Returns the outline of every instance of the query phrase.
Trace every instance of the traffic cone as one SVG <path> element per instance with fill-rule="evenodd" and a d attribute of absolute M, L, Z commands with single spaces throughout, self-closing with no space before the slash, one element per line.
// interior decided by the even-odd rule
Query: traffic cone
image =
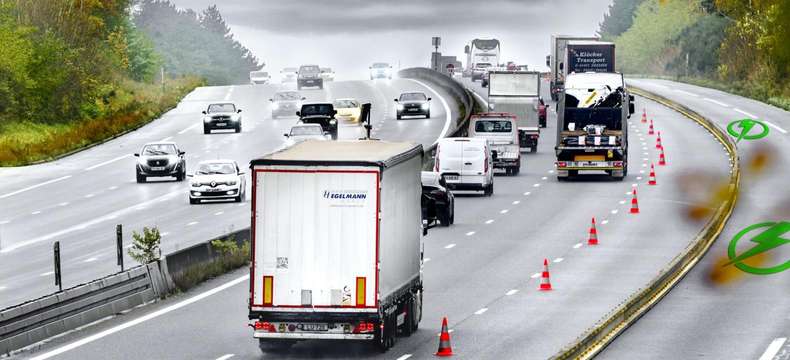
<path fill-rule="evenodd" d="M 656 145 L 656 149 L 660 149 L 663 147 L 661 138 L 661 134 L 659 130 L 657 133 Z"/>
<path fill-rule="evenodd" d="M 593 216 L 589 234 L 588 245 L 598 245 L 597 231 L 596 228 L 595 223 L 595 219 Z"/>
<path fill-rule="evenodd" d="M 651 169 L 650 171 L 648 185 L 657 185 L 655 172 L 654 167 L 654 166 L 651 162 Z"/>
<path fill-rule="evenodd" d="M 544 291 L 548 291 L 552 290 L 552 285 L 551 287 L 548 265 L 548 260 L 544 258 L 544 268 L 541 277 L 541 283 L 539 289 L 539 290 Z"/>
<path fill-rule="evenodd" d="M 643 108 L 643 112 L 641 120 L 642 123 L 646 123 L 647 121 L 646 113 L 646 109 Z"/>
<path fill-rule="evenodd" d="M 648 135 L 653 135 L 655 134 L 654 129 L 653 121 L 651 118 L 649 126 Z"/>
<path fill-rule="evenodd" d="M 450 340 L 450 336 L 448 330 L 447 319 L 448 318 L 444 317 L 442 322 L 442 326 L 440 336 L 439 346 L 437 352 L 434 354 L 437 356 L 448 357 L 453 355 Z"/>
<path fill-rule="evenodd" d="M 664 152 L 663 145 L 660 150 L 659 163 L 660 166 L 665 166 L 666 164 L 666 160 Z"/>
<path fill-rule="evenodd" d="M 632 192 L 633 196 L 632 198 L 631 205 L 630 213 L 633 214 L 637 214 L 639 213 L 639 209 L 637 197 L 637 191 L 636 187 L 634 187 Z"/>

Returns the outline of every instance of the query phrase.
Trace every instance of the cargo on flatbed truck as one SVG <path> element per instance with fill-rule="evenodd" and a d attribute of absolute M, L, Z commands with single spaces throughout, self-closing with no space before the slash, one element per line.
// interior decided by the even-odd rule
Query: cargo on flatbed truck
<path fill-rule="evenodd" d="M 566 50 L 568 42 L 573 41 L 598 41 L 599 37 L 570 36 L 566 35 L 551 35 L 551 52 L 546 59 L 546 64 L 550 69 L 551 74 L 550 81 L 551 100 L 558 101 L 560 92 L 564 85 L 565 77 L 569 72 L 565 64 L 566 58 Z"/>
<path fill-rule="evenodd" d="M 295 341 L 311 339 L 368 340 L 385 350 L 393 346 L 396 334 L 409 335 L 416 330 L 422 315 L 422 236 L 424 232 L 421 217 L 421 171 L 424 150 L 419 144 L 361 140 L 357 141 L 307 141 L 251 161 L 252 180 L 251 243 L 249 318 L 262 350 L 291 346 Z"/>
<path fill-rule="evenodd" d="M 568 75 L 558 106 L 558 118 L 556 152 L 556 172 L 559 181 L 578 175 L 580 171 L 603 171 L 618 180 L 623 180 L 627 174 L 628 158 L 628 131 L 627 120 L 634 111 L 633 98 L 627 91 L 622 74 L 616 73 L 583 73 Z"/>
<path fill-rule="evenodd" d="M 528 149 L 532 152 L 536 152 L 540 135 L 538 110 L 540 103 L 540 72 L 510 71 L 489 71 L 488 101 L 490 110 L 501 113 L 509 113 L 515 115 L 520 147 L 521 150 Z"/>

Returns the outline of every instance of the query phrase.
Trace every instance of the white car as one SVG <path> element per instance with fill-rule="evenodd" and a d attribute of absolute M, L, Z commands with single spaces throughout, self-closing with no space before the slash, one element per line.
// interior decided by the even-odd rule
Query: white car
<path fill-rule="evenodd" d="M 240 170 L 237 163 L 232 160 L 207 160 L 199 163 L 195 173 L 188 175 L 191 179 L 190 181 L 189 200 L 190 204 L 197 204 L 204 200 L 227 200 L 231 199 L 237 202 L 243 201 L 246 195 L 246 180 L 245 173 Z"/>
<path fill-rule="evenodd" d="M 311 140 L 318 140 L 322 141 L 332 139 L 326 134 L 325 134 L 320 124 L 314 124 L 299 124 L 292 126 L 289 133 L 285 133 L 286 141 L 285 146 L 289 147 L 304 141 Z"/>
<path fill-rule="evenodd" d="M 271 79 L 270 74 L 266 71 L 251 71 L 249 75 L 251 85 L 262 84 L 266 84 L 270 83 Z"/>
<path fill-rule="evenodd" d="M 483 191 L 484 195 L 491 196 L 494 190 L 493 163 L 493 157 L 487 139 L 479 138 L 441 138 L 437 144 L 434 171 L 439 173 L 445 183 L 445 187 L 451 190 L 470 190 Z"/>

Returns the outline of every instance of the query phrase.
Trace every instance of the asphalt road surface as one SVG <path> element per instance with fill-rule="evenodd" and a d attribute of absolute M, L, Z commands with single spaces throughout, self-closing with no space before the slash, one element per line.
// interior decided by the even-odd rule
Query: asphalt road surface
<path fill-rule="evenodd" d="M 433 228 L 425 239 L 424 292 L 424 315 L 418 331 L 409 338 L 399 338 L 394 348 L 384 355 L 366 343 L 328 343 L 308 341 L 297 344 L 287 351 L 265 354 L 262 358 L 385 358 L 390 359 L 431 358 L 436 350 L 442 317 L 448 316 L 455 356 L 466 359 L 541 359 L 549 357 L 584 331 L 632 293 L 643 286 L 695 236 L 703 224 L 686 221 L 683 214 L 690 201 L 680 188 L 679 179 L 689 172 L 702 171 L 725 175 L 729 170 L 727 154 L 709 133 L 679 114 L 644 99 L 637 99 L 637 114 L 631 118 L 629 176 L 621 183 L 598 175 L 560 184 L 554 175 L 555 112 L 549 113 L 548 128 L 542 130 L 538 153 L 522 155 L 522 172 L 517 176 L 496 176 L 493 197 L 464 194 L 457 195 L 455 224 L 448 228 Z M 114 359 L 150 358 L 161 359 L 259 359 L 262 355 L 247 326 L 247 270 L 241 269 L 174 297 L 53 340 L 33 352 L 17 354 L 21 357 L 80 359 L 93 358 Z M 658 160 L 654 136 L 647 135 L 647 126 L 638 122 L 642 108 L 648 108 L 662 136 L 669 165 L 657 168 L 658 186 L 647 186 L 649 167 Z M 537 291 L 543 259 L 549 259 L 553 292 Z M 210 211 L 193 220 L 183 218 L 172 233 L 187 236 L 193 230 L 184 221 L 208 221 L 215 218 Z M 585 244 L 592 216 L 597 220 L 600 245 L 594 247 Z M 386 117 L 380 134 L 407 126 L 422 126 L 419 120 L 402 125 Z M 640 214 L 629 214 L 632 186 L 638 186 Z M 425 132 L 408 130 L 395 133 L 410 137 L 425 136 Z M 261 151 L 276 146 L 262 139 L 254 143 Z M 127 183 L 131 180 L 130 164 L 122 170 Z M 477 84 L 469 84 L 474 91 L 484 94 Z M 177 195 L 186 202 L 185 193 Z M 428 139 L 438 135 L 435 130 Z"/>

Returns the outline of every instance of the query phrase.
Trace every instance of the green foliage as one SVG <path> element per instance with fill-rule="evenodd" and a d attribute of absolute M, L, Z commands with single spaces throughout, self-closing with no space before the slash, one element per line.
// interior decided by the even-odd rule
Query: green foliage
<path fill-rule="evenodd" d="M 233 237 L 228 237 L 230 238 L 212 240 L 211 243 L 213 249 L 217 252 L 223 255 L 227 255 L 232 253 L 238 250 L 238 245 Z"/>
<path fill-rule="evenodd" d="M 161 255 L 160 242 L 161 244 L 161 237 L 158 227 L 149 228 L 144 226 L 142 235 L 134 230 L 132 235 L 133 239 L 132 247 L 128 251 L 128 253 L 133 259 L 142 264 L 147 264 L 156 260 L 158 260 Z"/>
<path fill-rule="evenodd" d="M 644 0 L 614 0 L 613 2 L 609 7 L 608 13 L 604 14 L 604 19 L 600 26 L 598 33 L 603 39 L 610 40 L 620 35 L 631 27 L 633 23 L 634 12 L 637 8 Z"/>
<path fill-rule="evenodd" d="M 679 52 L 678 56 L 668 64 L 667 70 L 671 73 L 682 74 L 689 76 L 707 76 L 714 75 L 718 67 L 718 53 L 725 34 L 726 29 L 730 21 L 720 15 L 704 15 L 697 21 L 685 29 L 671 42 L 670 46 L 676 46 Z M 688 55 L 688 69 L 685 61 Z"/>
<path fill-rule="evenodd" d="M 223 255 L 206 264 L 202 264 L 192 265 L 182 272 L 174 275 L 173 280 L 179 290 L 185 291 L 204 281 L 221 275 L 248 264 L 250 259 L 250 245 L 249 241 L 245 241 L 242 246 L 238 246 L 235 240 L 231 239 L 212 241 L 212 246 Z M 215 242 L 220 246 L 221 250 L 217 249 Z"/>
<path fill-rule="evenodd" d="M 249 72 L 261 68 L 258 60 L 251 52 L 235 40 L 216 6 L 212 6 L 199 14 L 192 10 L 180 10 L 167 0 L 141 0 L 134 18 L 134 22 L 138 28 L 150 37 L 156 50 L 161 54 L 166 71 L 174 75 L 194 74 L 205 78 L 210 85 L 223 85 L 241 83 L 248 81 Z"/>

